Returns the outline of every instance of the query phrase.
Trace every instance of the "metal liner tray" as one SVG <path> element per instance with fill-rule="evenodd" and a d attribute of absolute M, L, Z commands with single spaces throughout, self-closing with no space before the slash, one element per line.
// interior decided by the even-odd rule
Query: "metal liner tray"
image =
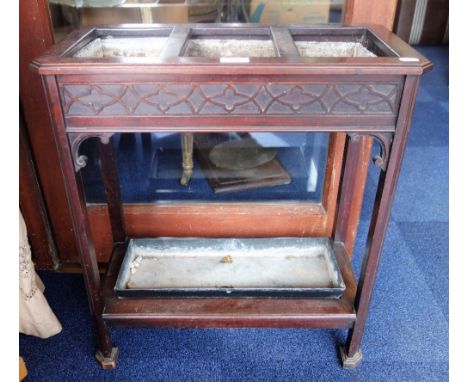
<path fill-rule="evenodd" d="M 118 297 L 205 297 L 228 296 L 261 297 L 302 297 L 339 298 L 345 290 L 345 285 L 330 242 L 328 238 L 257 238 L 235 239 L 187 238 L 153 238 L 151 239 L 131 239 L 121 266 L 114 290 Z"/>

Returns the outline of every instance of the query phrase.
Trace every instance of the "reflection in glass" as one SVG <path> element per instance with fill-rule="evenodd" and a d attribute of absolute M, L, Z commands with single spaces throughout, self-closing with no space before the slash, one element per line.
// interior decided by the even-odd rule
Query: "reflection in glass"
<path fill-rule="evenodd" d="M 187 134 L 168 133 L 148 134 L 115 134 L 112 140 L 116 152 L 123 202 L 134 203 L 169 201 L 293 201 L 320 202 L 328 150 L 328 134 L 324 133 L 241 133 L 219 134 Z M 96 140 L 90 139 L 83 143 L 81 152 L 89 158 L 88 164 L 82 171 L 88 203 L 106 202 L 99 170 L 99 160 L 97 156 Z"/>
<path fill-rule="evenodd" d="M 84 0 L 80 1 L 70 0 L 49 0 L 49 5 L 56 41 L 61 40 L 68 32 L 79 27 L 108 24 L 145 23 L 175 24 L 180 23 L 241 23 L 245 22 L 271 24 L 320 24 L 341 22 L 343 13 L 345 0 L 200 0 Z"/>

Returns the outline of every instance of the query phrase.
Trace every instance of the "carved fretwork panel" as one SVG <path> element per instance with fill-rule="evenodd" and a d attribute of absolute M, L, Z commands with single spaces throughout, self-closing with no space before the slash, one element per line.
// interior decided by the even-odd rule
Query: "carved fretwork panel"
<path fill-rule="evenodd" d="M 401 89 L 401 82 L 375 83 L 331 83 L 326 84 L 314 83 L 206 83 L 161 83 L 119 84 L 61 84 L 61 94 L 65 116 L 139 116 L 150 115 L 161 116 L 194 115 L 206 116 L 213 115 L 330 115 L 397 115 Z"/>

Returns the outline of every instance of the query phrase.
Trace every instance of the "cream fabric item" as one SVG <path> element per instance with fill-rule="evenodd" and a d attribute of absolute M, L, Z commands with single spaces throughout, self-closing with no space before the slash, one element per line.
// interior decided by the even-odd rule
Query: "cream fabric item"
<path fill-rule="evenodd" d="M 44 285 L 35 271 L 31 258 L 31 251 L 27 236 L 27 229 L 20 210 L 19 217 L 19 314 L 19 332 L 26 334 L 46 338 L 56 334 L 62 330 L 62 326 L 49 306 L 43 294 L 44 289 Z"/>

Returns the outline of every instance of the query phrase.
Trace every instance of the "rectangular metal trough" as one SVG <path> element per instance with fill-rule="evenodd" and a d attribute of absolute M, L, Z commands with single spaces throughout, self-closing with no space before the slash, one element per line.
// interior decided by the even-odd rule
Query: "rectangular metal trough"
<path fill-rule="evenodd" d="M 115 287 L 116 294 L 121 297 L 168 297 L 172 296 L 203 297 L 211 296 L 282 297 L 304 297 L 339 298 L 346 289 L 329 239 L 323 238 L 258 238 L 236 239 L 186 238 L 154 238 L 152 239 L 131 239 L 119 273 Z"/>

